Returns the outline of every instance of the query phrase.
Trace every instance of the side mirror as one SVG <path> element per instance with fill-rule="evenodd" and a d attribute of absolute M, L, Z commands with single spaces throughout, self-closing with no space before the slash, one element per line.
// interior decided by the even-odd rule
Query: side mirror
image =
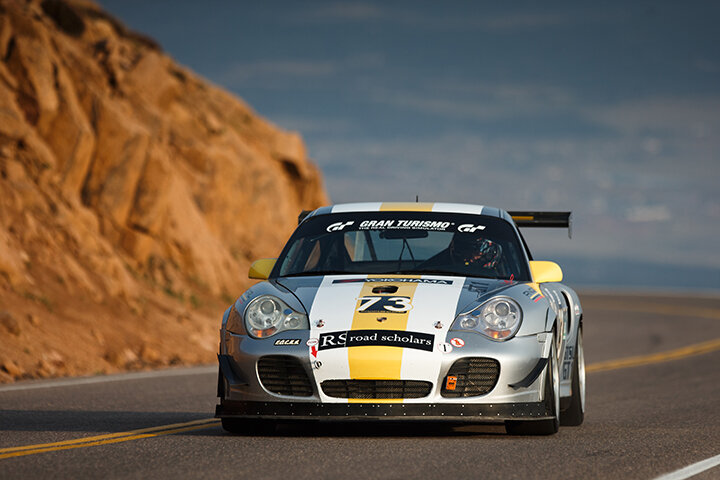
<path fill-rule="evenodd" d="M 561 282 L 563 278 L 563 274 L 559 265 L 554 262 L 548 261 L 529 261 L 533 281 L 537 283 Z"/>
<path fill-rule="evenodd" d="M 277 259 L 275 258 L 266 258 L 254 261 L 249 270 L 248 277 L 254 279 L 267 280 L 269 276 L 273 269 Z"/>

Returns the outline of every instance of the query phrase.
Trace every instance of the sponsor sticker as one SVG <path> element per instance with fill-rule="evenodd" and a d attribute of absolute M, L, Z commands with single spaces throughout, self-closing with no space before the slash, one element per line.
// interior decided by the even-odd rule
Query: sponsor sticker
<path fill-rule="evenodd" d="M 386 330 L 353 330 L 349 331 L 330 332 L 321 334 L 319 338 L 319 343 L 318 350 L 323 350 L 337 348 L 344 348 L 360 346 L 389 346 L 422 350 L 427 351 L 432 351 L 434 339 L 434 335 L 418 332 Z"/>
<path fill-rule="evenodd" d="M 465 344 L 464 340 L 460 339 L 462 338 L 451 338 L 450 343 L 455 347 L 460 348 L 464 346 Z"/>
<path fill-rule="evenodd" d="M 431 284 L 444 285 L 452 285 L 454 280 L 417 278 L 353 278 L 351 279 L 337 279 L 333 280 L 332 284 L 357 283 L 376 283 L 374 282 L 383 283 L 391 282 L 406 283 Z"/>
<path fill-rule="evenodd" d="M 342 231 L 344 228 L 354 224 L 354 221 L 349 221 L 347 222 L 340 222 L 334 223 L 329 225 L 326 229 L 327 232 L 340 231 Z"/>
<path fill-rule="evenodd" d="M 415 220 L 393 219 L 387 220 L 363 220 L 358 226 L 359 230 L 418 230 L 445 231 L 453 224 L 452 222 L 432 220 Z"/>
<path fill-rule="evenodd" d="M 531 288 L 524 290 L 522 293 L 535 303 L 536 303 L 541 299 L 545 297 L 542 294 Z"/>
<path fill-rule="evenodd" d="M 316 346 L 318 343 L 319 342 L 317 338 L 311 338 L 307 340 L 306 345 L 309 346 Z"/>
<path fill-rule="evenodd" d="M 445 388 L 447 390 L 448 390 L 452 391 L 456 389 L 457 381 L 457 376 L 452 375 L 448 375 L 446 379 Z"/>
<path fill-rule="evenodd" d="M 300 345 L 301 339 L 276 339 L 274 343 L 275 346 L 289 346 Z"/>
<path fill-rule="evenodd" d="M 570 377 L 572 365 L 574 357 L 574 346 L 568 345 L 566 347 L 562 369 L 562 376 L 563 380 L 569 379 Z"/>
<path fill-rule="evenodd" d="M 479 230 L 483 231 L 486 227 L 483 225 L 465 224 L 458 226 L 458 232 L 473 233 Z"/>

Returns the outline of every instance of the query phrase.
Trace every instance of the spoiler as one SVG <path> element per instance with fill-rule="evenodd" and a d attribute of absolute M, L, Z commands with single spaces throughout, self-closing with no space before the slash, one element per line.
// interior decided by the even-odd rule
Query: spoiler
<path fill-rule="evenodd" d="M 572 239 L 572 212 L 549 212 L 527 211 L 509 211 L 509 213 L 518 227 L 547 228 L 568 228 L 568 237 Z"/>

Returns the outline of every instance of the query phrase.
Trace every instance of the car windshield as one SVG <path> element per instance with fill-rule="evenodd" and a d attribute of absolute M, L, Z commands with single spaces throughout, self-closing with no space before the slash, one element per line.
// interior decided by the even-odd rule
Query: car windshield
<path fill-rule="evenodd" d="M 526 281 L 530 279 L 528 265 L 516 232 L 508 222 L 500 218 L 478 215 L 431 212 L 355 212 L 310 217 L 299 226 L 284 248 L 273 272 L 273 276 L 321 275 L 328 274 L 440 274 Z"/>

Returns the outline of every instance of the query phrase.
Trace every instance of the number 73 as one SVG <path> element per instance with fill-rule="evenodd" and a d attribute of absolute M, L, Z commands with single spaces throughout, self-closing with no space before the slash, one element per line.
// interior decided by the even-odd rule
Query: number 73
<path fill-rule="evenodd" d="M 413 308 L 409 297 L 401 296 L 392 297 L 382 296 L 365 296 L 359 298 L 360 305 L 357 311 L 360 312 L 379 312 L 388 311 L 396 313 L 404 313 Z"/>

